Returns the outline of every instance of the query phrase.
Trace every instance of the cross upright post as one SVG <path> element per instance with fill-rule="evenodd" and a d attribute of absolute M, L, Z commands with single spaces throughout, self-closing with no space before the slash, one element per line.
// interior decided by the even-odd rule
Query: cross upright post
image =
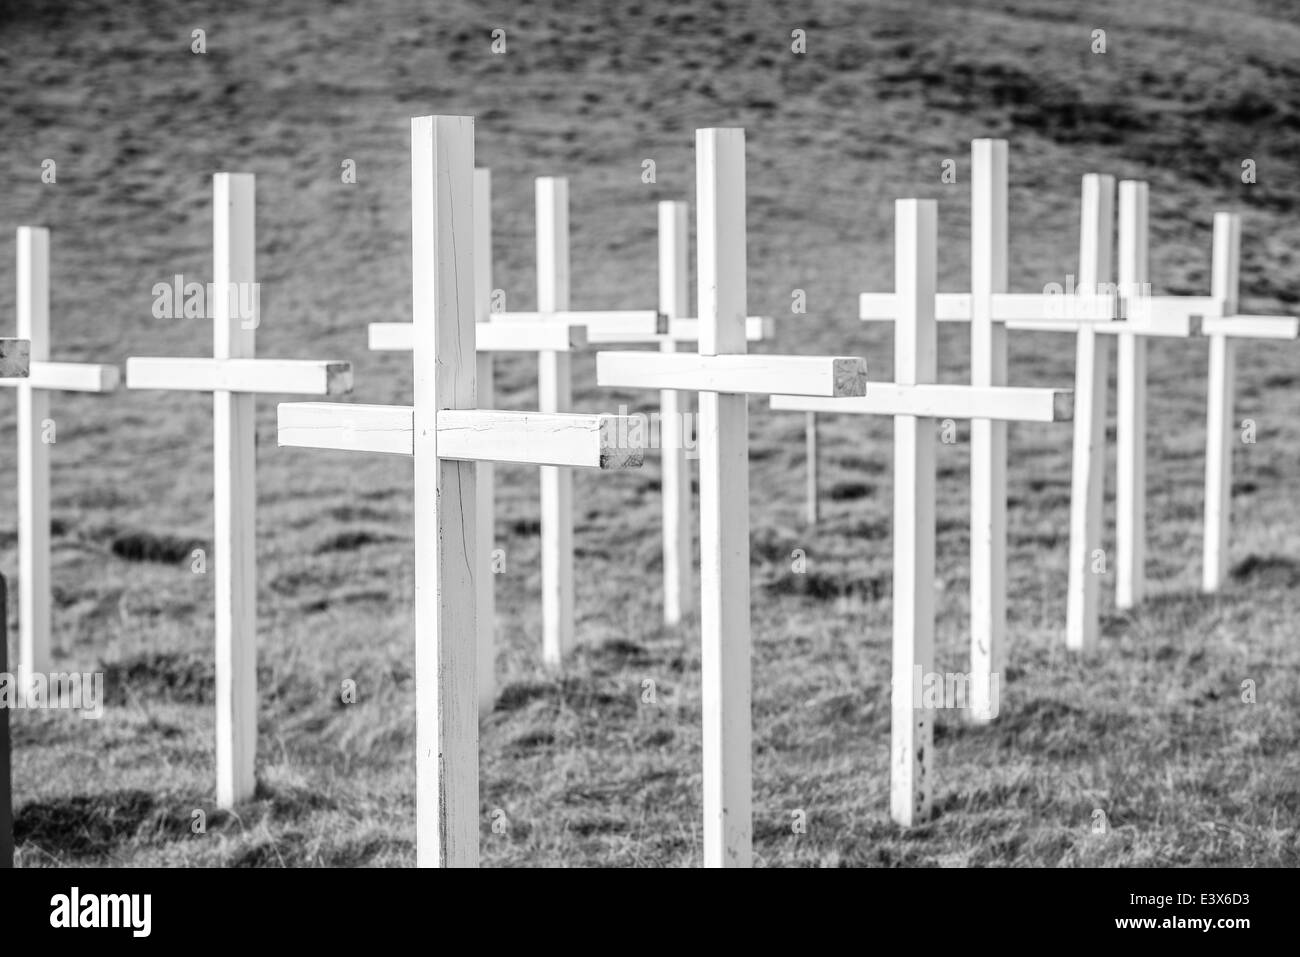
<path fill-rule="evenodd" d="M 749 867 L 752 857 L 751 719 L 749 567 L 748 394 L 769 394 L 773 383 L 800 395 L 861 396 L 865 381 L 865 361 L 857 357 L 747 355 L 747 283 L 744 130 L 732 128 L 696 130 L 698 353 L 598 352 L 596 381 L 599 386 L 699 392 L 700 562 L 704 823 L 704 866 Z"/>
<path fill-rule="evenodd" d="M 352 375 L 350 363 L 330 360 L 255 359 L 255 330 L 261 319 L 255 276 L 255 182 L 253 174 L 219 173 L 214 175 L 213 358 L 130 357 L 127 361 L 127 389 L 206 391 L 213 395 L 214 539 L 214 641 L 216 664 L 216 790 L 218 807 L 227 808 L 254 796 L 257 708 L 256 685 L 256 473 L 254 399 L 257 393 L 324 395 L 351 391 Z"/>
<path fill-rule="evenodd" d="M 1243 340 L 1295 341 L 1300 335 L 1300 317 L 1286 316 L 1239 315 L 1239 287 L 1241 218 L 1237 213 L 1217 212 L 1214 217 L 1212 255 L 1212 297 L 1223 304 L 1221 318 L 1204 318 L 1201 331 L 1209 340 L 1209 364 L 1207 398 L 1207 433 L 1202 590 L 1208 594 L 1218 591 L 1228 574 L 1232 475 L 1232 451 L 1237 439 L 1234 411 L 1235 357 L 1238 343 Z"/>
<path fill-rule="evenodd" d="M 934 420 L 946 418 L 995 421 L 1058 422 L 1071 418 L 1072 395 L 1066 390 L 937 384 L 936 312 L 944 297 L 936 294 L 937 205 L 931 200 L 897 200 L 895 206 L 895 288 L 887 307 L 895 328 L 895 382 L 868 381 L 860 398 L 824 399 L 777 395 L 770 400 L 773 410 L 893 416 L 895 421 L 894 528 L 894 569 L 891 750 L 891 816 L 904 827 L 928 821 L 932 804 L 933 707 L 922 690 L 932 671 L 935 624 L 935 455 Z M 972 671 L 969 704 L 977 719 L 989 719 L 997 714 L 1001 674 L 995 671 Z M 995 300 L 995 308 L 1012 308 Z"/>
<path fill-rule="evenodd" d="M 644 451 L 621 442 L 629 434 L 627 418 L 603 415 L 488 411 L 476 403 L 476 332 L 491 324 L 476 322 L 476 256 L 483 244 L 475 241 L 473 117 L 425 116 L 412 119 L 412 225 L 414 406 L 282 403 L 278 411 L 279 445 L 406 455 L 414 459 L 417 863 L 422 866 L 476 866 L 478 862 L 478 718 L 477 581 L 485 568 L 475 555 L 478 544 L 475 467 L 481 462 L 612 469 L 640 466 Z"/>
<path fill-rule="evenodd" d="M 50 391 L 109 392 L 116 390 L 120 376 L 116 365 L 50 361 L 50 232 L 46 228 L 24 226 L 17 229 L 17 335 L 30 342 L 30 366 L 25 377 L 0 379 L 0 385 L 14 387 L 17 394 L 19 553 L 19 669 L 25 674 L 46 672 L 51 668 L 54 637 L 51 618 L 50 489 L 51 428 Z"/>

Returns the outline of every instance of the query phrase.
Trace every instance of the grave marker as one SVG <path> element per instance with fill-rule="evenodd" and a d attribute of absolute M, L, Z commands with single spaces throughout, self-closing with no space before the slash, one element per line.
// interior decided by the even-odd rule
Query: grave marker
<path fill-rule="evenodd" d="M 972 140 L 971 257 L 971 294 L 937 294 L 936 319 L 971 322 L 971 384 L 982 388 L 1007 385 L 1006 323 L 1016 317 L 1073 316 L 1089 321 L 1105 321 L 1115 315 L 1112 301 L 1088 288 L 1066 294 L 1012 294 L 1008 292 L 1008 148 L 1006 140 L 980 139 Z M 990 678 L 1004 669 L 1006 650 L 1006 603 L 1007 477 L 1006 420 L 973 418 L 971 427 L 970 632 L 971 669 L 976 696 L 970 713 L 975 721 L 992 719 L 991 703 L 981 698 L 991 686 Z M 867 320 L 893 320 L 899 313 L 895 295 L 867 293 L 860 296 L 860 318 Z M 1080 401 L 1088 397 L 1087 390 L 1079 390 Z"/>
<path fill-rule="evenodd" d="M 862 395 L 866 367 L 862 358 L 746 355 L 746 233 L 744 131 L 740 129 L 703 129 L 696 132 L 699 353 L 598 352 L 597 383 L 603 387 L 671 389 L 699 392 L 699 417 L 702 692 L 705 866 L 749 866 L 752 855 L 751 721 L 749 565 L 748 394 L 768 394 L 774 381 L 799 394 L 834 396 Z"/>
<path fill-rule="evenodd" d="M 22 378 L 0 378 L 0 384 L 17 389 L 19 601 L 19 666 L 24 674 L 48 672 L 51 668 L 52 627 L 51 623 L 50 486 L 50 448 L 43 436 L 50 413 L 49 391 L 110 392 L 117 388 L 120 376 L 116 365 L 50 361 L 50 295 L 49 230 L 41 227 L 19 227 L 17 234 L 17 333 L 31 342 L 29 374 Z"/>
<path fill-rule="evenodd" d="M 933 672 L 936 479 L 934 421 L 944 418 L 999 421 L 1060 422 L 1072 417 L 1072 394 L 1063 390 L 985 385 L 946 385 L 937 383 L 936 279 L 937 275 L 937 204 L 932 200 L 896 200 L 895 290 L 889 307 L 895 320 L 895 383 L 868 382 L 861 398 L 812 399 L 783 395 L 772 396 L 773 410 L 884 415 L 895 417 L 894 538 L 894 597 L 891 746 L 891 816 L 905 827 L 925 822 L 930 817 L 933 711 L 915 696 L 922 683 L 915 676 Z M 991 696 L 992 678 L 988 671 L 971 673 L 972 707 L 996 712 Z"/>
<path fill-rule="evenodd" d="M 472 117 L 426 116 L 412 119 L 413 319 L 414 405 L 408 407 L 319 403 L 282 403 L 279 408 L 280 445 L 403 454 L 414 458 L 417 811 L 417 856 L 420 866 L 477 866 L 479 840 L 476 609 L 479 591 L 475 584 L 477 525 L 475 466 L 483 461 L 562 467 L 622 468 L 640 465 L 644 450 L 618 446 L 619 437 L 629 435 L 627 418 L 604 415 L 486 411 L 476 406 L 475 351 L 475 255 L 482 243 L 464 241 L 475 232 L 473 176 L 474 124 Z"/>
<path fill-rule="evenodd" d="M 1300 320 L 1296 317 L 1239 315 L 1240 215 L 1219 211 L 1214 216 L 1211 297 L 1222 303 L 1222 317 L 1202 319 L 1202 333 L 1209 338 L 1209 379 L 1207 399 L 1207 439 L 1202 590 L 1211 594 L 1220 588 L 1229 570 L 1229 531 L 1232 479 L 1232 450 L 1237 440 L 1237 424 L 1234 420 L 1235 354 L 1237 341 L 1242 339 L 1295 340 L 1300 336 Z"/>
<path fill-rule="evenodd" d="M 213 392 L 214 531 L 216 710 L 217 804 L 226 809 L 254 795 L 257 717 L 256 680 L 255 397 L 257 393 L 325 395 L 350 392 L 353 372 L 346 361 L 255 359 L 254 331 L 259 321 L 257 296 L 239 297 L 239 290 L 255 282 L 255 182 L 253 174 L 219 173 L 214 175 L 214 353 L 212 358 L 127 358 L 127 388 Z M 235 302 L 244 298 L 253 304 L 253 315 L 238 317 Z"/>

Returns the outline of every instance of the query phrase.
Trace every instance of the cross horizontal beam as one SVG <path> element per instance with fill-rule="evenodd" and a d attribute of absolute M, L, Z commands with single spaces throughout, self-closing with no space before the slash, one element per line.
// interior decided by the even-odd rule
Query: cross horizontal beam
<path fill-rule="evenodd" d="M 30 355 L 30 339 L 0 338 L 0 376 L 9 377 L 25 377 L 29 375 Z"/>
<path fill-rule="evenodd" d="M 606 332 L 640 336 L 662 335 L 669 331 L 669 321 L 666 315 L 654 310 L 637 310 L 583 311 L 562 310 L 547 312 L 502 312 L 489 314 L 489 323 L 553 321 L 581 325 Z"/>
<path fill-rule="evenodd" d="M 0 386 L 15 386 L 22 382 L 30 384 L 33 389 L 42 390 L 104 393 L 114 391 L 120 383 L 120 368 L 114 365 L 67 362 L 38 361 L 30 361 L 29 374 L 24 378 L 15 377 L 0 379 Z"/>
<path fill-rule="evenodd" d="M 1039 294 L 1000 293 L 992 295 L 992 321 L 997 322 L 1050 319 L 1102 322 L 1116 318 L 1115 297 L 1103 294 L 1081 293 Z M 893 293 L 862 293 L 859 298 L 860 318 L 865 321 L 892 321 L 898 316 L 900 307 Z M 937 321 L 970 322 L 972 314 L 972 295 L 965 293 L 940 293 L 935 296 L 935 317 Z"/>
<path fill-rule="evenodd" d="M 352 387 L 352 370 L 349 362 L 328 360 L 175 358 L 131 357 L 126 362 L 127 388 L 209 392 L 301 394 L 306 395 L 331 395 L 348 393 Z"/>
<path fill-rule="evenodd" d="M 1078 333 L 1085 324 L 1099 334 L 1118 336 L 1128 334 L 1151 338 L 1189 338 L 1200 334 L 1201 320 L 1197 315 L 1159 312 L 1144 320 L 1126 320 L 1098 323 L 1087 323 L 1069 319 L 1061 320 L 1043 319 L 1006 321 L 1008 330 L 1023 331 Z"/>
<path fill-rule="evenodd" d="M 1232 338 L 1290 340 L 1300 338 L 1300 318 L 1294 317 L 1242 315 L 1236 315 L 1227 317 L 1203 319 L 1201 323 L 1201 333 L 1206 336 L 1216 335 Z"/>
<path fill-rule="evenodd" d="M 567 352 L 585 348 L 590 340 L 585 326 L 565 321 L 551 321 L 542 319 L 530 321 L 519 320 L 477 323 L 476 336 L 476 351 L 480 353 L 513 352 Z M 411 351 L 413 346 L 413 322 L 382 322 L 369 325 L 369 348 L 373 351 Z"/>
<path fill-rule="evenodd" d="M 761 355 L 702 355 L 689 353 L 600 352 L 597 356 L 597 385 L 603 387 L 670 389 L 735 394 L 770 394 L 776 386 L 792 395 L 837 397 L 862 395 L 866 384 L 866 361 L 857 357 L 836 357 Z"/>
<path fill-rule="evenodd" d="M 902 415 L 941 419 L 1052 422 L 1070 421 L 1073 417 L 1073 391 L 1044 388 L 988 387 L 935 384 L 909 385 L 868 381 L 865 395 L 846 398 L 829 398 L 788 395 L 773 395 L 771 401 L 772 410 L 828 413 Z"/>
<path fill-rule="evenodd" d="M 437 413 L 437 442 L 439 459 L 606 469 L 611 470 L 641 466 L 644 456 L 644 445 L 632 439 L 644 433 L 633 417 L 601 414 L 570 414 L 444 409 Z M 281 403 L 278 408 L 278 444 L 282 446 L 412 455 L 414 448 L 413 407 L 401 406 L 324 403 Z"/>
<path fill-rule="evenodd" d="M 588 330 L 588 342 L 594 344 L 635 344 L 642 343 L 653 344 L 668 341 L 676 343 L 686 343 L 698 341 L 699 335 L 699 320 L 695 318 L 673 318 L 669 320 L 668 332 L 651 337 L 600 328 Z M 775 321 L 770 317 L 751 316 L 746 319 L 745 333 L 747 341 L 760 341 L 772 338 L 775 334 Z"/>

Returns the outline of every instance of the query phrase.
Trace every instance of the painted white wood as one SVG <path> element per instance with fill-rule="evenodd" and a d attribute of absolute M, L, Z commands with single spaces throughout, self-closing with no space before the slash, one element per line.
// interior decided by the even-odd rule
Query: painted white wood
<path fill-rule="evenodd" d="M 249 356 L 234 358 L 189 358 L 129 357 L 126 364 L 128 389 L 214 392 L 218 391 L 234 394 L 272 393 L 313 395 L 342 394 L 352 391 L 351 363 L 335 360 L 257 359 Z"/>
<path fill-rule="evenodd" d="M 699 402 L 703 801 L 703 854 L 705 867 L 749 867 L 752 859 L 752 770 L 749 536 L 748 421 L 746 396 L 701 390 Z M 736 128 L 711 128 L 696 132 L 697 208 L 697 299 L 700 323 L 700 358 L 746 353 L 747 281 L 744 130 Z M 674 359 L 678 356 L 650 354 L 647 358 Z"/>
<path fill-rule="evenodd" d="M 1211 333 L 1209 348 L 1209 377 L 1207 401 L 1207 432 L 1203 562 L 1203 591 L 1213 593 L 1221 587 L 1229 568 L 1229 530 L 1231 503 L 1231 463 L 1234 438 L 1235 344 L 1228 335 Z M 1212 295 L 1224 301 L 1224 315 L 1233 316 L 1237 310 L 1239 290 L 1240 250 L 1240 216 L 1228 213 L 1216 213 L 1214 220 L 1212 255 Z M 1223 323 L 1232 323 L 1238 320 L 1228 319 Z"/>
<path fill-rule="evenodd" d="M 597 357 L 597 385 L 631 388 L 662 388 L 740 394 L 770 394 L 775 389 L 794 395 L 840 396 L 863 395 L 866 379 L 866 364 L 861 358 L 836 356 L 720 355 L 682 353 L 598 352 Z"/>
<path fill-rule="evenodd" d="M 1106 564 L 1096 562 L 1101 545 L 1105 479 L 1106 404 L 1109 379 L 1111 339 L 1097 335 L 1095 323 L 1079 327 L 1076 342 L 1074 425 L 1071 487 L 1069 565 L 1067 588 L 1066 644 L 1075 651 L 1093 650 L 1098 642 L 1100 611 L 1100 569 Z M 1110 282 L 1115 183 L 1110 175 L 1088 174 L 1082 180 L 1079 285 L 1091 289 Z"/>
<path fill-rule="evenodd" d="M 1061 321 L 1047 320 L 1018 320 L 1006 322 L 1006 326 L 1009 330 L 1059 333 L 1064 332 L 1078 332 L 1085 325 L 1090 326 L 1095 334 L 1108 337 L 1171 338 L 1190 338 L 1200 334 L 1201 320 L 1193 314 L 1173 315 L 1164 313 L 1151 322 L 1120 321 L 1099 323 L 1081 323 L 1070 320 Z"/>
<path fill-rule="evenodd" d="M 540 468 L 540 498 L 543 662 L 551 668 L 559 667 L 575 642 L 573 530 L 573 475 L 556 467 Z M 538 311 L 546 314 L 569 310 L 570 275 L 567 178 L 542 176 L 536 180 L 536 206 Z M 572 407 L 571 361 L 566 353 L 539 352 L 539 412 L 567 413 Z"/>
<path fill-rule="evenodd" d="M 1115 560 L 1117 609 L 1131 608 L 1143 599 L 1144 591 L 1145 531 L 1144 527 L 1147 351 L 1145 336 L 1134 333 L 1119 335 L 1117 366 L 1117 417 L 1116 553 Z M 1149 282 L 1147 267 L 1148 231 L 1148 192 L 1146 182 L 1122 181 L 1119 186 L 1119 214 L 1118 279 L 1121 294 L 1130 300 L 1139 298 L 1142 285 Z"/>
<path fill-rule="evenodd" d="M 1300 337 L 1300 318 L 1288 316 L 1233 315 L 1222 318 L 1206 319 L 1201 322 L 1201 333 L 1207 337 L 1224 336 L 1231 339 L 1240 338 L 1280 340 L 1294 340 Z"/>
<path fill-rule="evenodd" d="M 19 665 L 25 681 L 28 674 L 51 671 L 53 637 L 51 631 L 49 446 L 41 440 L 42 424 L 49 416 L 49 394 L 32 386 L 30 377 L 17 379 L 18 507 L 19 571 Z M 22 227 L 17 233 L 17 335 L 30 343 L 29 357 L 33 364 L 49 360 L 49 303 L 50 297 L 49 232 L 46 228 Z"/>
<path fill-rule="evenodd" d="M 0 385 L 13 386 L 17 390 L 19 606 L 19 672 L 26 674 L 51 671 L 53 650 L 59 643 L 52 627 L 50 531 L 50 450 L 45 438 L 45 423 L 50 417 L 49 391 L 108 392 L 117 387 L 118 369 L 112 365 L 50 361 L 49 305 L 50 301 L 50 233 L 44 227 L 18 227 L 16 239 L 16 307 L 18 334 L 23 348 L 13 351 L 14 357 L 21 360 L 15 368 L 5 370 L 16 376 L 0 380 Z"/>
<path fill-rule="evenodd" d="M 527 322 L 521 320 L 509 322 L 485 322 L 483 328 L 478 330 L 476 349 L 479 354 L 502 352 L 578 351 L 587 347 L 589 340 L 586 327 L 569 322 L 557 322 L 546 320 Z M 413 338 L 412 324 L 404 322 L 370 323 L 368 330 L 368 346 L 371 351 L 411 351 Z"/>
<path fill-rule="evenodd" d="M 944 384 L 904 385 L 898 383 L 867 381 L 865 396 L 837 398 L 773 395 L 771 402 L 772 410 L 846 414 L 906 415 L 939 419 L 1050 422 L 1070 421 L 1073 417 L 1074 397 L 1070 390 L 1024 387 L 976 387 Z"/>
<path fill-rule="evenodd" d="M 259 317 L 241 316 L 231 294 L 255 282 L 255 180 L 252 174 L 214 174 L 213 358 L 127 358 L 127 387 L 136 389 L 205 390 L 213 394 L 214 531 L 212 571 L 214 578 L 214 646 L 216 666 L 216 786 L 218 807 L 228 808 L 253 796 L 256 741 L 256 670 L 255 427 L 253 390 L 298 394 L 335 394 L 351 388 L 351 369 L 349 363 L 311 360 L 256 360 L 254 333 Z"/>
<path fill-rule="evenodd" d="M 412 247 L 415 391 L 413 408 L 289 402 L 279 406 L 280 444 L 409 453 L 415 463 L 417 791 L 417 860 L 421 866 L 474 866 L 478 860 L 478 631 L 475 619 L 479 590 L 473 577 L 484 572 L 475 555 L 478 547 L 475 465 L 443 457 L 461 440 L 482 448 L 494 445 L 484 434 L 488 428 L 519 429 L 514 441 L 501 443 L 509 461 L 518 461 L 521 446 L 542 447 L 528 432 L 538 429 L 568 447 L 556 417 L 531 413 L 505 413 L 475 410 L 475 289 L 482 277 L 473 264 L 478 241 L 466 241 L 474 226 L 472 195 L 473 118 L 429 116 L 412 119 Z M 623 441 L 632 420 L 616 416 L 570 416 L 570 431 L 583 422 L 593 444 L 604 443 L 600 466 L 634 465 L 644 451 Z"/>
<path fill-rule="evenodd" d="M 691 474 L 686 432 L 691 426 L 688 419 L 690 404 L 686 393 L 666 388 L 660 392 L 661 482 L 662 495 L 664 622 L 670 626 L 678 625 L 685 614 L 694 609 L 693 543 Z M 680 201 L 665 201 L 658 204 L 659 257 L 658 276 L 659 311 L 668 318 L 670 331 L 678 325 L 678 318 L 689 312 L 688 223 L 688 204 Z M 677 342 L 668 334 L 660 344 L 661 352 L 676 352 Z"/>
<path fill-rule="evenodd" d="M 253 395 L 232 390 L 235 383 L 216 373 L 207 386 L 214 391 L 214 523 L 213 570 L 215 584 L 216 731 L 217 803 L 226 809 L 253 796 L 257 721 L 256 670 L 255 423 Z M 244 328 L 230 299 L 231 283 L 247 284 L 255 281 L 255 180 L 252 174 L 219 173 L 214 176 L 214 313 L 213 326 L 214 360 L 201 360 L 215 373 L 224 360 L 253 360 L 255 348 L 253 328 Z M 132 376 L 132 360 L 128 358 L 128 387 Z"/>
<path fill-rule="evenodd" d="M 28 377 L 30 373 L 30 342 L 24 339 L 12 338 L 0 338 L 0 376 L 8 378 L 17 378 Z"/>
<path fill-rule="evenodd" d="M 438 413 L 437 424 L 440 456 L 449 459 L 537 465 L 547 467 L 618 469 L 639 466 L 642 462 L 642 449 L 635 444 L 630 432 L 632 418 L 601 414 L 502 412 L 479 410 L 443 410 Z"/>
<path fill-rule="evenodd" d="M 114 391 L 120 384 L 120 369 L 117 365 L 71 362 L 55 362 L 44 361 L 31 363 L 29 379 L 32 388 L 39 390 L 74 392 L 101 393 Z M 0 380 L 0 385 L 17 384 L 17 379 Z"/>
<path fill-rule="evenodd" d="M 1007 513 L 1007 422 L 991 418 L 978 418 L 971 422 L 970 633 L 971 673 L 971 718 L 975 721 L 990 721 L 998 711 L 997 701 L 990 701 L 994 675 L 1002 675 L 1006 653 Z M 1008 145 L 1006 140 L 978 139 L 972 141 L 971 312 L 972 387 L 999 387 L 1007 385 L 1007 352 L 1006 327 L 993 319 L 992 297 L 1008 290 Z"/>
<path fill-rule="evenodd" d="M 615 337 L 624 336 L 634 340 L 649 339 L 667 333 L 669 328 L 668 318 L 661 312 L 646 310 L 599 310 L 573 311 L 566 308 L 561 310 L 530 312 L 512 312 L 490 313 L 489 320 L 494 323 L 522 323 L 543 321 L 574 324 L 589 327 L 592 333 Z M 542 183 L 564 182 L 563 192 L 567 198 L 567 180 L 552 178 L 538 178 L 537 185 L 539 195 L 545 190 L 548 204 L 555 202 L 555 186 L 542 187 Z M 616 337 L 607 341 L 620 341 Z M 606 341 L 593 338 L 589 341 Z"/>
<path fill-rule="evenodd" d="M 1188 296 L 1154 296 L 1139 285 L 1136 295 L 1126 296 L 1121 301 L 1123 316 L 1135 330 L 1140 330 L 1145 334 L 1148 327 L 1156 330 L 1157 334 L 1186 336 L 1198 334 L 1200 324 L 1205 320 L 1223 316 L 1223 301 L 1213 296 L 1204 297 Z M 1121 282 L 1121 294 L 1125 291 Z"/>
<path fill-rule="evenodd" d="M 478 700 L 480 719 L 493 710 L 496 698 L 495 660 L 496 648 L 495 576 L 493 572 L 493 551 L 495 547 L 495 465 L 490 462 L 479 462 L 475 470 L 476 571 Z M 491 314 L 493 248 L 491 206 L 491 173 L 487 168 L 474 169 L 474 276 L 476 359 L 476 404 L 478 408 L 492 408 L 495 404 L 493 353 L 483 350 L 483 336 Z"/>
<path fill-rule="evenodd" d="M 991 296 L 990 316 L 995 323 L 1056 319 L 1086 322 L 1104 322 L 1117 318 L 1116 301 L 1113 295 L 1088 291 L 1056 293 L 998 293 Z M 893 293 L 861 293 L 859 299 L 859 318 L 865 321 L 892 321 L 898 316 L 898 307 Z M 942 322 L 970 322 L 972 315 L 972 295 L 965 293 L 939 293 L 936 298 L 936 320 Z"/>
<path fill-rule="evenodd" d="M 277 440 L 280 446 L 401 455 L 414 455 L 414 407 L 343 403 L 292 402 L 278 404 Z"/>
<path fill-rule="evenodd" d="M 472 463 L 440 459 L 436 418 L 439 410 L 473 407 L 475 396 L 474 218 L 473 214 L 474 122 L 471 117 L 429 116 L 412 118 L 412 251 L 414 348 L 414 497 L 417 766 L 417 861 L 419 866 L 477 867 L 479 853 L 477 644 L 476 599 L 476 537 L 464 527 L 475 520 L 475 477 Z"/>
<path fill-rule="evenodd" d="M 935 518 L 936 484 L 935 445 L 931 420 L 912 416 L 897 416 L 894 427 L 893 615 L 890 816 L 901 826 L 913 826 L 929 821 L 932 799 L 933 711 L 916 698 L 918 668 L 923 675 L 932 672 L 935 623 Z M 898 200 L 895 204 L 895 286 L 901 310 L 895 329 L 895 376 L 900 385 L 934 383 L 937 378 L 937 329 L 933 315 L 937 273 L 937 204 L 932 200 Z"/>

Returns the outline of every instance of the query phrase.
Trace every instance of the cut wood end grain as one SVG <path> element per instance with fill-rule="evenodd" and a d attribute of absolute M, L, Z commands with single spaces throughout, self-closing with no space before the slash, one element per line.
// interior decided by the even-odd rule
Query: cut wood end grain
<path fill-rule="evenodd" d="M 30 367 L 30 340 L 11 338 L 0 339 L 0 376 L 18 378 L 24 378 L 29 375 Z"/>

